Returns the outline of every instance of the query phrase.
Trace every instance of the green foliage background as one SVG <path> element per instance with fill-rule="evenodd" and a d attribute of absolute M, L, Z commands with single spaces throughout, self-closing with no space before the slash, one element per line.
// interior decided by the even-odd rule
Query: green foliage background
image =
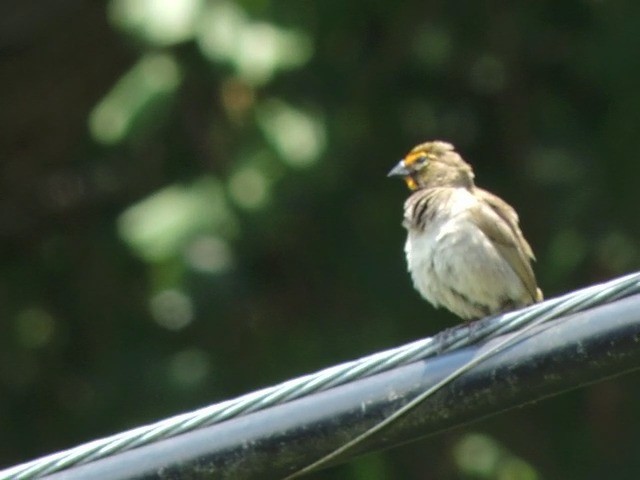
<path fill-rule="evenodd" d="M 478 183 L 513 203 L 539 259 L 535 269 L 547 297 L 639 268 L 638 139 L 640 132 L 639 54 L 640 4 L 621 1 L 431 1 L 381 2 L 246 0 L 112 0 L 108 3 L 58 0 L 1 3 L 0 15 L 0 464 L 6 466 L 435 333 L 456 321 L 449 313 L 432 310 L 412 289 L 404 267 L 401 206 L 407 192 L 401 183 L 386 179 L 386 172 L 415 143 L 436 138 L 452 141 L 475 168 Z M 315 478 L 378 479 L 533 478 L 637 478 L 640 466 L 639 376 L 627 375 L 319 474 Z"/>

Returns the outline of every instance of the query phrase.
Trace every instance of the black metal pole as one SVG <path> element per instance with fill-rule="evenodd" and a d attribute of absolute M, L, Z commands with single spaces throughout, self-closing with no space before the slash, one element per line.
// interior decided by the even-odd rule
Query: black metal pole
<path fill-rule="evenodd" d="M 200 479 L 275 479 L 284 477 L 325 455 L 382 420 L 416 396 L 505 337 L 499 337 L 484 344 L 411 364 L 307 397 L 168 439 L 48 476 L 49 480 Z M 362 453 L 390 447 L 618 374 L 640 368 L 640 294 L 541 325 L 441 389 L 410 413 L 372 438 L 341 457 L 337 463 Z"/>

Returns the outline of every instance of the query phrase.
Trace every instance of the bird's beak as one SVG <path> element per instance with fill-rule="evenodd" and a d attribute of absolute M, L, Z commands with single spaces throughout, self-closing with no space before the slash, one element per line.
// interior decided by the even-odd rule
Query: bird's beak
<path fill-rule="evenodd" d="M 410 175 L 411 172 L 407 169 L 405 165 L 404 160 L 400 160 L 397 165 L 394 166 L 389 172 L 387 176 L 389 177 L 396 176 L 406 176 Z"/>

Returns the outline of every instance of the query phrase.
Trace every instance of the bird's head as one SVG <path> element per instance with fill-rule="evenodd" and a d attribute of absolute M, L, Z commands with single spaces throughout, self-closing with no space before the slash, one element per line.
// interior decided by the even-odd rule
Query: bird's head
<path fill-rule="evenodd" d="M 474 175 L 471 168 L 454 149 L 452 144 L 441 141 L 433 141 L 417 145 L 389 172 L 387 176 L 402 176 L 407 184 L 410 190 L 416 190 L 424 188 L 441 187 L 461 187 L 472 188 Z"/>

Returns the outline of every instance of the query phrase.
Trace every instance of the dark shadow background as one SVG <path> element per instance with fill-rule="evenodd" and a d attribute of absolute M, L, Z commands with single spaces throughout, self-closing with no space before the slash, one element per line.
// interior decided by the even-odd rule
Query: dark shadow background
<path fill-rule="evenodd" d="M 434 137 L 451 141 L 474 166 L 479 184 L 508 200 L 520 213 L 523 229 L 538 256 L 536 272 L 547 297 L 638 269 L 638 197 L 640 117 L 640 4 L 620 1 L 456 2 L 441 1 L 372 2 L 247 0 L 113 0 L 107 3 L 76 0 L 4 0 L 0 8 L 0 465 L 7 466 L 434 333 L 457 321 L 449 313 L 432 309 L 413 290 L 404 266 L 401 206 L 407 192 L 401 182 L 386 179 L 386 173 L 412 145 Z M 637 478 L 640 471 L 640 377 L 636 374 L 608 381 L 310 477 L 350 479 L 536 479 Z"/>

